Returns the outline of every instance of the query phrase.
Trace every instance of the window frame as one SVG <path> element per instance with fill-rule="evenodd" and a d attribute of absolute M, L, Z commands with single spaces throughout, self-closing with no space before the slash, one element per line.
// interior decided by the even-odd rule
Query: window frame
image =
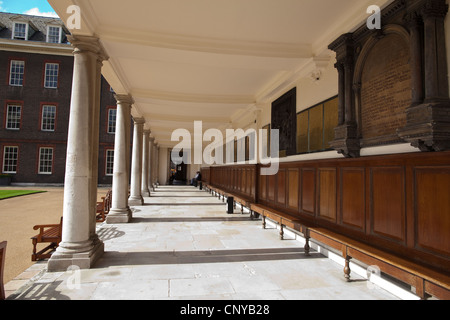
<path fill-rule="evenodd" d="M 39 175 L 51 175 L 53 174 L 54 154 L 54 147 L 48 146 L 40 146 L 38 149 L 38 161 L 37 166 L 38 164 L 38 170 L 37 170 Z M 42 159 L 42 151 L 45 150 L 51 150 L 51 159 Z M 46 171 L 41 171 L 41 167 L 50 168 L 50 172 Z M 44 164 L 41 162 L 45 161 L 50 162 L 50 166 L 48 163 Z"/>
<path fill-rule="evenodd" d="M 114 148 L 109 148 L 105 149 L 105 176 L 111 177 L 114 173 Z M 109 156 L 109 152 L 110 154 L 112 151 L 112 157 Z M 109 174 L 108 170 L 110 167 L 111 171 Z M 108 166 L 109 162 L 111 165 L 111 167 Z M 113 161 L 108 161 L 108 160 L 112 160 Z"/>
<path fill-rule="evenodd" d="M 60 64 L 59 62 L 45 62 L 44 71 L 44 88 L 51 89 L 58 89 L 59 85 Z M 48 75 L 47 72 L 50 71 L 50 72 L 54 70 L 47 69 L 49 65 L 57 66 L 56 82 L 54 79 L 49 82 L 53 83 L 51 84 L 56 83 L 56 86 L 49 86 L 47 82 L 47 77 L 53 77 L 56 75 Z"/>
<path fill-rule="evenodd" d="M 106 128 L 106 132 L 109 134 L 114 135 L 116 132 L 117 111 L 117 107 L 108 107 L 107 110 L 107 117 L 106 122 L 107 120 Z M 113 120 L 110 120 L 111 115 L 111 111 L 114 111 L 116 115 L 115 116 L 114 126 L 112 126 L 111 125 L 111 121 Z M 114 131 L 111 130 L 112 127 L 114 128 Z"/>
<path fill-rule="evenodd" d="M 9 80 L 8 82 L 9 86 L 19 87 L 23 87 L 25 82 L 25 72 L 26 62 L 25 60 L 17 59 L 10 59 L 9 74 Z M 22 76 L 20 84 L 12 83 L 13 77 L 13 75 L 20 75 L 20 73 L 14 72 L 13 71 L 13 64 L 15 63 L 19 63 L 23 65 L 23 71 L 21 75 Z"/>
<path fill-rule="evenodd" d="M 40 128 L 39 126 L 40 131 L 45 132 L 56 132 L 57 114 L 57 104 L 51 103 L 41 103 L 41 107 L 40 124 Z M 45 107 L 50 107 L 54 108 L 53 129 L 44 129 L 43 127 L 45 123 L 44 118 L 45 112 L 44 114 Z"/>
<path fill-rule="evenodd" d="M 13 40 L 22 40 L 27 41 L 28 39 L 29 28 L 29 24 L 26 22 L 22 22 L 18 21 L 20 22 L 14 22 L 13 25 L 13 30 L 11 38 Z M 25 25 L 25 33 L 24 38 L 21 37 L 17 38 L 16 33 L 16 28 L 18 24 L 23 25 Z"/>
<path fill-rule="evenodd" d="M 5 121 L 4 126 L 6 130 L 17 131 L 19 131 L 21 128 L 22 123 L 23 105 L 22 103 L 11 101 L 7 101 L 6 104 L 5 117 Z M 10 107 L 19 107 L 20 109 L 20 116 L 18 120 L 18 128 L 11 128 L 8 126 L 9 124 L 10 111 Z"/>
<path fill-rule="evenodd" d="M 18 170 L 19 162 L 19 153 L 20 151 L 19 146 L 15 145 L 5 145 L 3 146 L 2 163 L 2 173 L 7 174 L 17 174 Z M 13 148 L 17 149 L 16 155 L 16 159 L 14 160 L 15 159 L 11 159 L 16 162 L 15 165 L 15 171 L 9 171 L 5 170 L 6 154 L 7 154 L 6 149 L 7 148 Z"/>
<path fill-rule="evenodd" d="M 60 26 L 52 25 L 48 25 L 47 28 L 46 42 L 49 43 L 60 44 L 62 40 L 62 27 Z M 59 31 L 58 38 L 58 42 L 51 42 L 50 39 L 50 29 L 52 28 L 57 28 Z"/>

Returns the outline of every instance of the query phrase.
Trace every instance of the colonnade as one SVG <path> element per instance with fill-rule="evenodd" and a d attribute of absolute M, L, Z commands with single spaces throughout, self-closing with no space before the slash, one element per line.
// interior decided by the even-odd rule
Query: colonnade
<path fill-rule="evenodd" d="M 64 271 L 74 266 L 81 269 L 91 268 L 95 262 L 104 253 L 104 245 L 96 233 L 96 213 L 98 170 L 98 146 L 100 107 L 101 67 L 108 58 L 98 38 L 90 36 L 70 36 L 69 40 L 74 48 L 74 65 L 69 125 L 64 193 L 62 235 L 62 241 L 48 262 L 48 271 Z M 151 131 L 145 128 L 145 118 L 132 118 L 131 111 L 134 101 L 131 95 L 116 94 L 117 110 L 111 208 L 105 223 L 112 224 L 130 222 L 132 217 L 130 206 L 143 205 L 143 197 L 148 197 L 158 181 L 159 147 L 151 135 Z M 133 120 L 133 145 L 131 149 L 131 124 Z"/>

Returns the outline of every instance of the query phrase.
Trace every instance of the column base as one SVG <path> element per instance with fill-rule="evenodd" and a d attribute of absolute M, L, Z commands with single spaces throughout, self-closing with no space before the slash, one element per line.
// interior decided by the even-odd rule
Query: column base
<path fill-rule="evenodd" d="M 129 207 L 130 206 L 142 206 L 144 203 L 143 197 L 141 196 L 130 196 L 128 200 Z"/>
<path fill-rule="evenodd" d="M 151 195 L 150 196 L 150 192 L 147 188 L 147 190 L 143 190 L 141 191 L 142 197 L 150 197 Z"/>
<path fill-rule="evenodd" d="M 113 224 L 128 223 L 131 221 L 132 215 L 132 211 L 128 208 L 124 209 L 111 209 L 106 218 L 106 223 L 109 224 Z"/>
<path fill-rule="evenodd" d="M 86 252 L 72 252 L 64 250 L 59 250 L 57 249 L 55 253 L 53 253 L 48 262 L 47 266 L 48 272 L 58 272 L 67 271 L 70 266 L 76 266 L 81 269 L 88 269 L 92 268 L 98 259 L 103 255 L 104 251 L 104 243 L 100 241 L 96 241 L 96 242 L 90 250 Z"/>

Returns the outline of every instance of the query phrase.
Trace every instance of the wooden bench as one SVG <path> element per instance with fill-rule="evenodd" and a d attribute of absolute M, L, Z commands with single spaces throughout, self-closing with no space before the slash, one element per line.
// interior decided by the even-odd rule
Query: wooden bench
<path fill-rule="evenodd" d="M 323 228 L 309 228 L 311 238 L 315 239 L 320 242 L 341 252 L 345 260 L 344 273 L 346 279 L 350 282 L 350 260 L 354 259 L 364 263 L 370 266 L 377 266 L 380 271 L 416 288 L 416 293 L 421 299 L 425 299 L 427 294 L 434 296 L 439 299 L 450 300 L 450 277 L 444 274 L 407 260 L 370 246 Z"/>
<path fill-rule="evenodd" d="M 376 266 L 384 273 L 409 285 L 415 287 L 416 293 L 421 299 L 425 299 L 427 294 L 437 297 L 439 299 L 450 300 L 450 278 L 446 275 L 378 249 L 334 232 L 324 228 L 315 227 L 310 224 L 288 214 L 259 204 L 252 204 L 250 209 L 260 213 L 263 217 L 263 228 L 266 228 L 266 217 L 272 220 L 280 225 L 280 239 L 284 239 L 284 227 L 288 227 L 303 234 L 306 240 L 305 249 L 305 253 L 309 251 L 309 240 L 313 239 L 322 244 L 332 248 L 342 253 L 342 257 L 345 259 L 344 270 L 344 277 L 350 282 L 350 260 L 354 259 L 370 266 Z"/>
<path fill-rule="evenodd" d="M 50 257 L 53 250 L 56 249 L 61 241 L 62 235 L 62 226 L 63 218 L 61 218 L 60 224 L 38 225 L 34 226 L 32 230 L 39 230 L 39 234 L 31 238 L 32 240 L 33 248 L 32 261 L 37 261 L 41 259 L 45 259 Z M 41 243 L 51 243 L 43 249 L 37 252 L 37 244 Z"/>
<path fill-rule="evenodd" d="M 112 200 L 112 190 L 109 190 L 106 195 L 107 196 L 100 198 L 103 200 L 99 202 L 97 202 L 96 213 L 96 221 L 99 222 L 103 222 L 106 220 L 106 216 L 109 212 L 111 208 Z"/>
<path fill-rule="evenodd" d="M 427 294 L 443 300 L 450 300 L 450 277 L 444 274 L 426 267 L 391 254 L 387 252 L 339 234 L 325 228 L 316 227 L 311 223 L 289 214 L 260 204 L 256 204 L 237 197 L 238 202 L 243 201 L 250 208 L 252 216 L 255 211 L 262 216 L 262 220 L 263 228 L 266 229 L 266 218 L 269 218 L 280 226 L 280 239 L 284 240 L 284 228 L 287 227 L 294 231 L 300 232 L 305 237 L 305 254 L 309 256 L 310 248 L 309 242 L 312 238 L 319 243 L 332 248 L 342 253 L 342 257 L 345 259 L 344 268 L 344 277 L 350 282 L 350 260 L 353 259 L 370 266 L 377 266 L 382 272 L 415 288 L 417 297 L 418 296 L 422 299 L 427 299 Z M 234 195 L 228 194 L 217 188 L 208 186 L 209 191 L 216 194 L 220 197 L 225 195 L 235 197 Z"/>
<path fill-rule="evenodd" d="M 0 300 L 5 300 L 6 298 L 3 280 L 4 278 L 4 268 L 5 264 L 6 252 L 7 242 L 5 241 L 0 243 Z"/>
<path fill-rule="evenodd" d="M 257 204 L 250 204 L 250 208 L 252 212 L 258 212 L 262 217 L 262 223 L 264 230 L 266 227 L 266 217 L 277 223 L 280 227 L 280 239 L 284 241 L 284 228 L 287 227 L 295 231 L 302 233 L 305 239 L 305 245 L 304 247 L 305 255 L 310 255 L 310 247 L 309 242 L 310 238 L 309 229 L 309 225 L 305 222 L 300 219 L 289 214 L 268 207 L 263 205 Z"/>

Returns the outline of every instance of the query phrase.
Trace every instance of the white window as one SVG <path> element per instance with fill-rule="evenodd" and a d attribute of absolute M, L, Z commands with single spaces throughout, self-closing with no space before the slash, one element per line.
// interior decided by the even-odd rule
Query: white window
<path fill-rule="evenodd" d="M 114 149 L 109 149 L 107 150 L 106 151 L 106 162 L 105 169 L 106 167 L 105 173 L 107 176 L 111 176 L 113 175 L 114 163 Z"/>
<path fill-rule="evenodd" d="M 17 171 L 18 156 L 19 148 L 16 146 L 6 146 L 4 147 L 3 160 L 3 173 L 16 173 Z"/>
<path fill-rule="evenodd" d="M 42 146 L 39 150 L 39 174 L 52 174 L 53 156 L 53 148 L 43 147 Z"/>
<path fill-rule="evenodd" d="M 47 42 L 50 43 L 61 43 L 61 30 L 62 30 L 60 26 L 48 26 L 47 29 Z"/>
<path fill-rule="evenodd" d="M 116 119 L 117 111 L 118 110 L 110 108 L 108 112 L 108 127 L 107 132 L 111 134 L 114 134 L 116 131 Z"/>
<path fill-rule="evenodd" d="M 20 129 L 21 117 L 21 106 L 19 105 L 7 105 L 6 125 L 6 129 L 14 130 L 18 130 Z"/>
<path fill-rule="evenodd" d="M 21 40 L 28 40 L 28 24 L 26 23 L 15 22 L 14 25 L 12 37 L 12 39 Z"/>
<path fill-rule="evenodd" d="M 57 88 L 58 86 L 58 82 L 59 64 L 57 63 L 46 63 L 45 68 L 45 85 L 44 83 L 45 88 Z"/>
<path fill-rule="evenodd" d="M 56 106 L 50 105 L 44 105 L 42 108 L 41 129 L 43 131 L 55 131 L 56 110 Z"/>
<path fill-rule="evenodd" d="M 25 61 L 15 60 L 11 60 L 10 71 L 10 80 L 9 82 L 11 86 L 23 86 L 24 74 L 25 65 Z"/>

